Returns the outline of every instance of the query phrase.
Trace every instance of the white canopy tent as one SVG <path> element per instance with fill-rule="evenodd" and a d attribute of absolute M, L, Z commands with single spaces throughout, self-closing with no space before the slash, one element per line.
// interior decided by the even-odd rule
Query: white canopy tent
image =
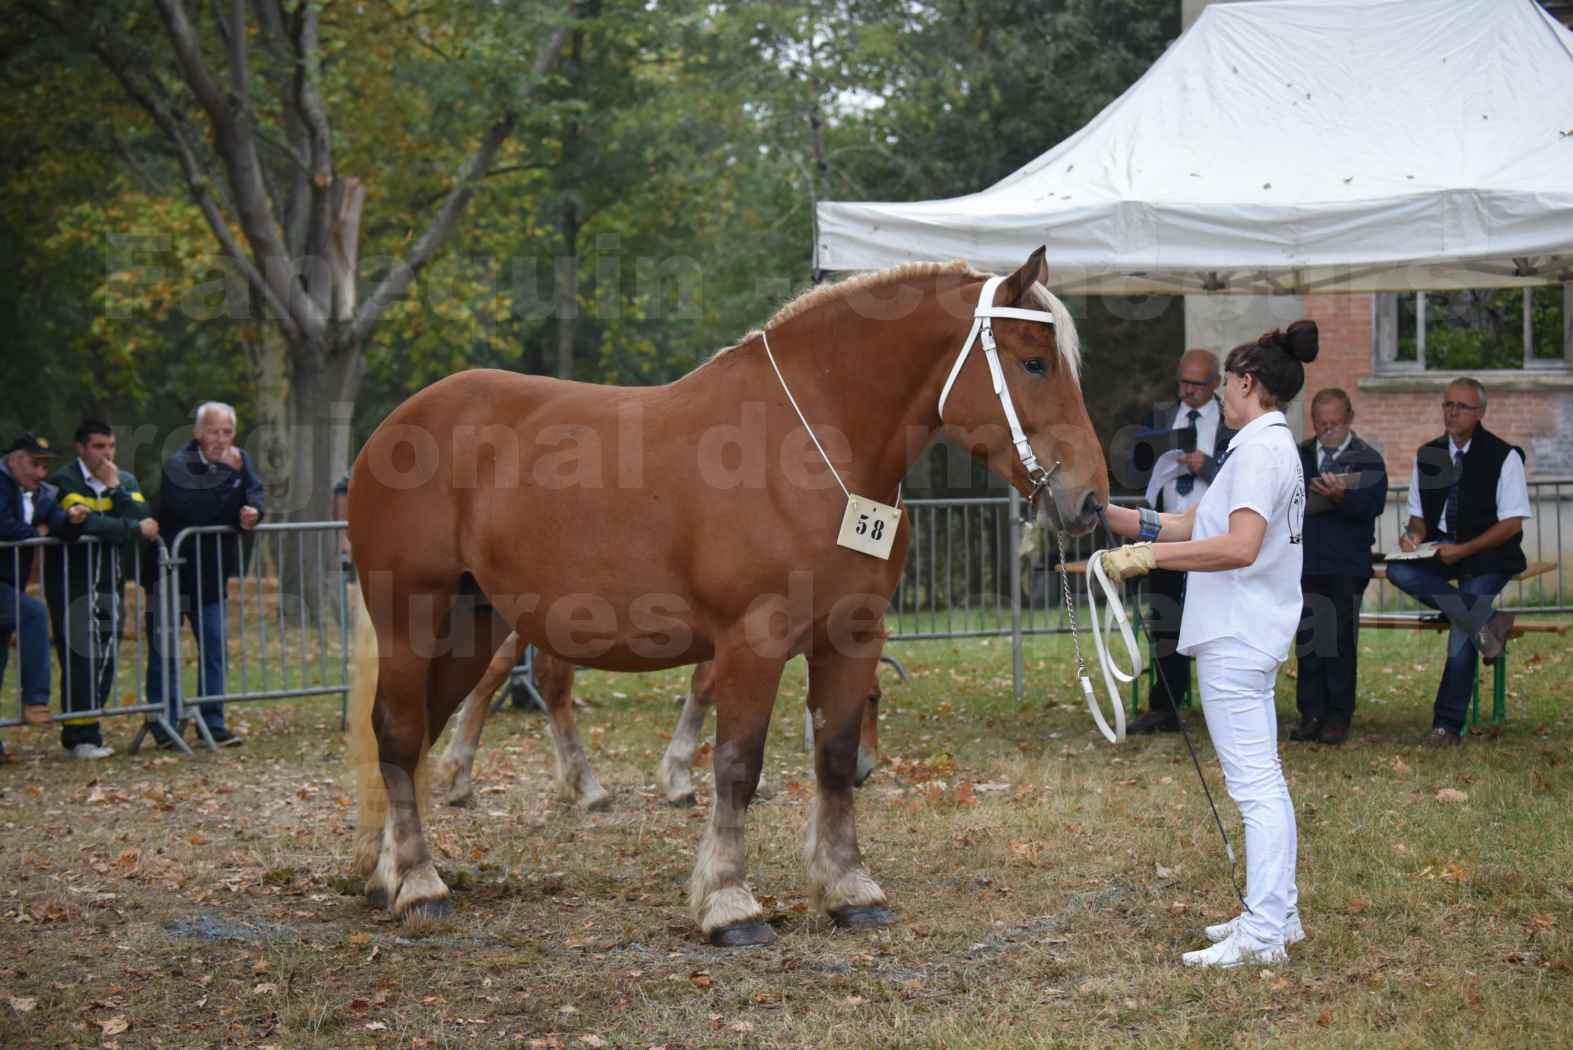
<path fill-rule="evenodd" d="M 1573 281 L 1573 35 L 1530 0 L 1262 0 L 1210 6 L 1139 81 L 1076 134 L 999 183 L 975 195 L 916 203 L 821 203 L 817 210 L 816 268 L 830 271 L 875 269 L 912 261 L 962 258 L 985 270 L 1005 272 L 1047 243 L 1053 286 L 1062 293 L 1286 293 L 1499 287 Z"/>

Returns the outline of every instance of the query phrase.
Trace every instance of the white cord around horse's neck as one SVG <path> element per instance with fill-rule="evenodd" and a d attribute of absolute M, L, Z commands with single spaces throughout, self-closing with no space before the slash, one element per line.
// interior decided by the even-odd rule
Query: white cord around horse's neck
<path fill-rule="evenodd" d="M 851 493 L 826 453 L 795 399 L 775 360 L 765 331 L 761 328 L 760 335 L 769 361 L 791 405 L 820 454 L 832 476 L 850 501 Z M 894 506 L 900 507 L 902 498 L 900 482 L 899 482 Z"/>

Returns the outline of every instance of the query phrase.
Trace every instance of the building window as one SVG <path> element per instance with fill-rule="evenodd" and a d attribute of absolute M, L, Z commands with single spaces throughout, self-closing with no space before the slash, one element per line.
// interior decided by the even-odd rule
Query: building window
<path fill-rule="evenodd" d="M 1567 371 L 1573 368 L 1573 284 L 1527 288 L 1478 289 L 1437 292 L 1387 293 L 1374 296 L 1375 371 L 1388 374 L 1408 374 L 1428 372 L 1468 373 L 1498 371 Z"/>

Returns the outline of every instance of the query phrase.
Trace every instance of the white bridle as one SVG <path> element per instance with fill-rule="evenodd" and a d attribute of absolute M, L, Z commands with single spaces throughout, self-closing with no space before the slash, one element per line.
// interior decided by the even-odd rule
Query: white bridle
<path fill-rule="evenodd" d="M 1046 470 L 1041 466 L 1021 425 L 1000 363 L 991 323 L 992 318 L 1019 319 L 1054 325 L 1054 315 L 1045 311 L 993 305 L 993 296 L 1005 277 L 993 276 L 984 283 L 975 309 L 973 325 L 942 389 L 938 403 L 938 413 L 942 423 L 947 399 L 975 341 L 981 343 L 995 393 L 999 400 L 1015 447 L 1031 484 L 1028 500 L 1030 506 L 1049 482 L 1059 463 Z"/>

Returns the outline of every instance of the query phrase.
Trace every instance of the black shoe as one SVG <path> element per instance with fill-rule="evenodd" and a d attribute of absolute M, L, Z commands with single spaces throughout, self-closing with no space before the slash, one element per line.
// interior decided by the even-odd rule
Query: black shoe
<path fill-rule="evenodd" d="M 1304 742 L 1318 740 L 1324 725 L 1322 718 L 1302 717 L 1298 725 L 1289 732 L 1289 740 L 1296 742 Z"/>
<path fill-rule="evenodd" d="M 1439 726 L 1431 728 L 1421 741 L 1421 746 L 1428 749 L 1439 749 L 1459 746 L 1461 742 L 1461 734 Z"/>
<path fill-rule="evenodd" d="M 1442 625 L 1448 623 L 1447 617 L 1441 613 L 1425 614 L 1419 618 L 1419 623 L 1427 625 Z"/>
<path fill-rule="evenodd" d="M 1160 712 L 1151 710 L 1126 726 L 1127 735 L 1148 735 L 1160 732 L 1181 732 L 1181 726 L 1178 717 L 1172 712 Z"/>
<path fill-rule="evenodd" d="M 1335 719 L 1331 719 L 1324 724 L 1316 738 L 1319 743 L 1331 746 L 1338 746 L 1344 743 L 1348 737 L 1350 729 L 1349 722 Z"/>
<path fill-rule="evenodd" d="M 1496 612 L 1484 626 L 1477 632 L 1475 640 L 1481 656 L 1487 664 L 1495 663 L 1501 656 L 1517 615 L 1512 613 Z"/>
<path fill-rule="evenodd" d="M 220 748 L 241 746 L 244 742 L 243 738 L 234 734 L 223 727 L 210 727 L 209 732 L 215 744 Z"/>

